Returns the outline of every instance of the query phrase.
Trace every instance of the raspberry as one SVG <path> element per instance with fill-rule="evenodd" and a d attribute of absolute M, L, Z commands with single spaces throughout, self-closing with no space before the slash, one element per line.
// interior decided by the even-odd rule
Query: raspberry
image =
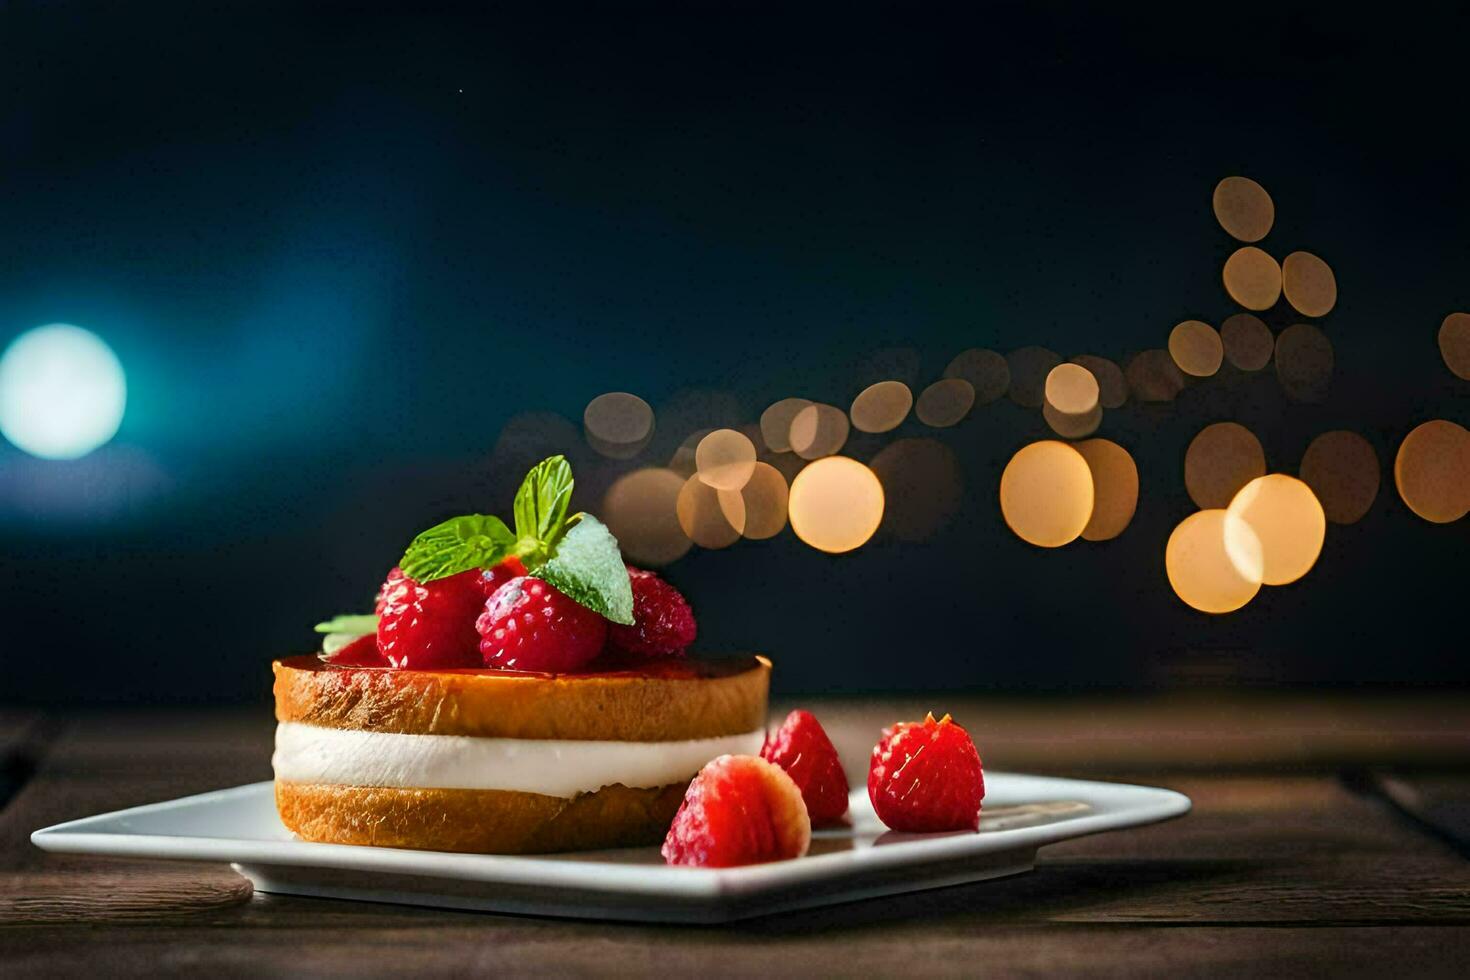
<path fill-rule="evenodd" d="M 606 620 L 599 614 L 579 604 L 544 581 L 534 577 L 520 576 L 503 583 L 486 602 L 475 627 L 480 637 L 479 648 L 485 667 L 552 672 L 569 672 L 578 670 L 599 655 L 606 638 Z"/>
<path fill-rule="evenodd" d="M 931 712 L 923 722 L 898 723 L 885 731 L 872 753 L 868 782 L 869 797 L 879 818 L 891 829 L 921 833 L 978 828 L 984 786 L 981 761 L 970 735 L 947 715 L 937 723 Z"/>
<path fill-rule="evenodd" d="M 849 787 L 836 750 L 820 723 L 812 714 L 804 710 L 796 710 L 791 712 L 773 737 L 767 737 L 761 751 L 761 758 L 780 766 L 792 779 L 800 790 L 813 826 L 825 826 L 840 822 L 848 810 Z"/>
<path fill-rule="evenodd" d="M 405 581 L 405 577 L 400 567 L 394 566 L 388 574 L 386 579 L 378 591 L 375 602 L 375 613 L 380 616 L 383 614 L 388 595 L 396 589 Z"/>
<path fill-rule="evenodd" d="M 322 661 L 335 666 L 350 667 L 389 667 L 388 663 L 378 648 L 376 636 L 369 634 L 357 638 L 330 654 L 324 653 L 318 655 Z"/>
<path fill-rule="evenodd" d="M 527 575 L 526 569 L 519 558 L 513 555 L 506 558 L 491 568 L 483 570 L 482 581 L 482 590 L 486 599 L 493 595 L 501 585 L 513 578 Z"/>
<path fill-rule="evenodd" d="M 609 628 L 609 645 L 621 652 L 650 657 L 663 657 L 681 654 L 696 638 L 697 626 L 690 607 L 678 590 L 654 573 L 629 566 L 628 571 L 633 594 L 634 625 L 611 624 Z"/>
<path fill-rule="evenodd" d="M 723 755 L 708 763 L 693 779 L 660 850 L 667 863 L 674 865 L 728 867 L 795 858 L 805 854 L 810 844 L 810 822 L 799 788 L 781 768 L 754 756 Z"/>
<path fill-rule="evenodd" d="M 478 639 L 474 625 L 476 614 L 485 601 L 480 569 L 471 570 L 422 584 L 397 571 L 396 577 L 391 571 L 380 592 L 381 603 L 376 644 L 389 666 L 402 669 L 435 669 L 479 666 Z"/>

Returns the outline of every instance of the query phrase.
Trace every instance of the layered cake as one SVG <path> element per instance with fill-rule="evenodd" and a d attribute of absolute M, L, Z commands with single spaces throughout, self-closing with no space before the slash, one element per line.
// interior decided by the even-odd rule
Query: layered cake
<path fill-rule="evenodd" d="M 331 666 L 313 657 L 295 657 L 274 664 L 277 732 L 274 761 L 277 803 L 284 825 L 306 840 L 454 851 L 526 854 L 661 842 L 693 776 L 710 760 L 724 754 L 758 754 L 764 739 L 769 662 L 760 657 L 704 662 L 681 659 L 624 671 L 561 675 L 492 670 L 425 671 Z"/>
<path fill-rule="evenodd" d="M 686 653 L 697 632 L 690 606 L 674 587 L 652 572 L 624 566 L 616 540 L 594 516 L 567 513 L 573 484 L 566 460 L 554 456 L 531 470 L 514 501 L 514 528 L 494 516 L 468 515 L 443 522 L 417 536 L 380 586 L 374 614 L 337 617 L 317 628 L 326 634 L 321 655 L 282 659 L 273 665 L 277 728 L 274 768 L 277 807 L 285 827 L 309 841 L 487 853 L 530 853 L 656 843 L 662 840 L 695 774 L 716 757 L 757 755 L 763 746 L 770 661 L 758 657 L 700 661 Z"/>

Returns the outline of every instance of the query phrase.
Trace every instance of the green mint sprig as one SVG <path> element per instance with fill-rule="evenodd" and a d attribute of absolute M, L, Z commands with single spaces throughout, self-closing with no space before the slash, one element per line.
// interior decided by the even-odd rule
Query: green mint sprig
<path fill-rule="evenodd" d="M 317 624 L 314 628 L 315 632 L 327 634 L 347 634 L 359 636 L 377 632 L 378 616 L 371 614 L 366 615 L 339 615 L 327 621 Z"/>
<path fill-rule="evenodd" d="M 584 513 L 567 516 L 574 485 L 571 467 L 561 455 L 548 458 L 532 468 L 518 490 L 513 505 L 514 533 L 500 519 L 482 514 L 452 518 L 416 536 L 399 563 L 405 575 L 424 583 L 476 568 L 488 568 L 515 554 L 530 574 L 543 579 L 575 601 L 622 625 L 633 623 L 631 587 L 616 539 L 598 519 Z"/>

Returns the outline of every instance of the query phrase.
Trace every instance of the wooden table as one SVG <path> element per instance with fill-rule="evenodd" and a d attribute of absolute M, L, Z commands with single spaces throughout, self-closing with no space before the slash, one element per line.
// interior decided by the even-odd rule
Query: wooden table
<path fill-rule="evenodd" d="M 1194 814 L 1171 823 L 1074 841 L 1044 849 L 1035 872 L 1026 876 L 717 927 L 663 927 L 525 918 L 252 894 L 249 884 L 225 866 L 116 861 L 44 855 L 26 840 L 39 825 L 268 777 L 272 723 L 267 710 L 84 716 L 0 711 L 0 790 L 11 795 L 0 814 L 0 975 L 255 974 L 663 973 L 669 976 L 1011 974 L 1173 975 L 1207 973 L 1465 975 L 1470 954 L 1470 862 L 1431 825 L 1455 816 L 1469 782 L 1459 769 L 1470 755 L 1470 706 L 1454 695 L 1364 697 L 1239 696 L 1061 701 L 949 698 L 944 705 L 975 732 L 987 764 L 997 768 L 1148 782 L 1181 790 L 1195 800 Z M 856 776 L 880 724 L 931 706 L 911 698 L 901 703 L 816 704 Z"/>

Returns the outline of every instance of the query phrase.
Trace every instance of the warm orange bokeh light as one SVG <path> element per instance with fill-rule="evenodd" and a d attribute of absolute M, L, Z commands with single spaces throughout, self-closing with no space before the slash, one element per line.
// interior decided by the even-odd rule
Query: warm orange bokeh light
<path fill-rule="evenodd" d="M 1168 341 L 1168 349 L 1173 360 L 1184 373 L 1196 377 L 1210 377 L 1218 371 L 1223 360 L 1224 350 L 1220 335 L 1210 325 L 1198 320 L 1187 320 L 1176 325 L 1171 332 Z"/>
<path fill-rule="evenodd" d="M 677 560 L 689 550 L 691 542 L 680 526 L 676 509 L 684 479 L 670 469 L 646 468 L 626 474 L 613 483 L 605 495 L 601 511 L 602 518 L 617 540 L 628 560 L 638 565 L 661 566 Z"/>
<path fill-rule="evenodd" d="M 1124 531 L 1135 514 L 1139 491 L 1139 480 L 1135 461 L 1125 448 L 1110 440 L 1099 438 L 1076 443 L 1072 446 L 1084 457 L 1092 474 L 1094 489 L 1094 504 L 1091 517 L 1081 533 L 1082 539 L 1095 542 L 1113 539 Z"/>
<path fill-rule="evenodd" d="M 740 492 L 743 502 L 744 524 L 744 537 L 753 540 L 763 540 L 777 535 L 786 526 L 788 507 L 788 484 L 782 473 L 766 462 L 757 462 L 751 478 Z"/>
<path fill-rule="evenodd" d="M 1261 564 L 1261 548 L 1253 530 L 1223 509 L 1208 509 L 1187 516 L 1174 530 L 1167 541 L 1165 559 L 1166 573 L 1172 588 L 1182 601 L 1199 611 L 1215 614 L 1232 612 L 1246 605 L 1259 591 L 1262 582 L 1251 571 L 1259 571 Z M 1227 536 L 1231 538 L 1242 560 L 1234 560 L 1226 548 Z"/>
<path fill-rule="evenodd" d="M 1010 371 L 1006 358 L 995 351 L 975 348 L 964 351 L 955 357 L 945 369 L 944 377 L 961 379 L 969 382 L 973 389 L 975 404 L 985 405 L 1005 395 L 1010 386 Z"/>
<path fill-rule="evenodd" d="M 790 430 L 795 417 L 804 409 L 812 405 L 812 401 L 802 398 L 786 398 L 772 404 L 761 414 L 760 425 L 763 441 L 772 452 L 782 453 L 791 451 Z"/>
<path fill-rule="evenodd" d="M 1337 287 L 1334 274 L 1328 264 L 1314 254 L 1298 251 L 1287 255 L 1282 264 L 1282 289 L 1290 305 L 1305 316 L 1319 318 L 1330 312 L 1337 302 Z"/>
<path fill-rule="evenodd" d="M 1128 396 L 1128 385 L 1122 369 L 1118 364 L 1106 358 L 1094 355 L 1083 354 L 1072 358 L 1070 362 L 1083 366 L 1092 373 L 1099 386 L 1099 403 L 1105 409 L 1119 408 L 1126 403 Z"/>
<path fill-rule="evenodd" d="M 1266 472 L 1265 456 L 1259 440 L 1245 427 L 1233 422 L 1220 422 L 1205 427 L 1194 437 L 1186 451 L 1184 471 L 1185 486 L 1190 497 L 1200 509 L 1226 508 L 1241 488 Z"/>
<path fill-rule="evenodd" d="M 881 522 L 884 510 L 884 491 L 876 475 L 865 465 L 849 457 L 828 456 L 805 467 L 792 482 L 789 495 L 789 515 L 792 529 L 801 540 L 812 547 L 830 553 L 842 553 L 856 549 L 869 540 Z"/>
<path fill-rule="evenodd" d="M 1094 487 L 1090 469 L 1085 459 L 1076 449 L 1059 441 L 1045 440 L 1026 445 L 1014 455 L 1003 472 L 1000 484 L 1000 505 L 1006 523 L 1019 538 L 1041 547 L 1061 547 L 1079 537 L 1091 518 L 1094 504 Z"/>
<path fill-rule="evenodd" d="M 851 430 L 846 413 L 830 404 L 814 403 L 796 414 L 791 424 L 789 441 L 792 449 L 798 456 L 810 460 L 837 454 L 845 444 Z"/>
<path fill-rule="evenodd" d="M 734 429 L 717 429 L 700 440 L 695 451 L 695 463 L 699 479 L 716 490 L 737 491 L 743 487 L 754 471 L 757 455 L 755 445 L 747 435 Z"/>
<path fill-rule="evenodd" d="M 1247 313 L 1237 313 L 1226 319 L 1222 324 L 1219 331 L 1226 359 L 1235 367 L 1245 371 L 1256 371 L 1265 367 L 1270 361 L 1275 345 L 1275 338 L 1268 326 L 1255 315 Z"/>
<path fill-rule="evenodd" d="M 1223 178 L 1214 190 L 1212 202 L 1214 213 L 1222 228 L 1233 237 L 1244 242 L 1255 242 L 1265 237 L 1274 223 L 1274 204 L 1268 192 L 1256 181 L 1241 175 Z"/>
<path fill-rule="evenodd" d="M 1442 322 L 1437 338 L 1442 357 L 1448 369 L 1459 378 L 1470 380 L 1470 314 L 1459 312 L 1448 314 Z"/>
<path fill-rule="evenodd" d="M 1299 470 L 1299 477 L 1310 486 L 1320 501 L 1327 519 L 1337 524 L 1352 524 L 1363 518 L 1376 498 L 1381 480 L 1379 460 L 1373 446 L 1362 436 L 1350 431 L 1338 430 L 1323 433 L 1315 438 L 1304 453 Z"/>
<path fill-rule="evenodd" d="M 1081 439 L 1093 434 L 1100 426 L 1104 413 L 1100 404 L 1095 404 L 1091 410 L 1085 413 L 1074 415 L 1060 412 L 1048 401 L 1042 408 L 1043 418 L 1057 435 L 1067 439 Z"/>
<path fill-rule="evenodd" d="M 1051 370 L 1061 362 L 1060 356 L 1046 348 L 1035 346 L 1026 346 L 1011 352 L 1006 358 L 1010 378 L 1009 395 L 1012 401 L 1021 406 L 1031 408 L 1039 408 L 1044 404 L 1046 380 Z"/>
<path fill-rule="evenodd" d="M 1326 523 L 1323 508 L 1307 483 L 1285 474 L 1275 473 L 1254 479 L 1238 492 L 1228 508 L 1228 513 L 1249 525 L 1259 545 L 1262 584 L 1273 586 L 1289 584 L 1307 574 L 1320 555 L 1324 541 Z M 1254 562 L 1254 546 L 1247 537 L 1245 545 L 1239 544 L 1233 524 L 1226 527 L 1226 548 L 1244 574 L 1249 574 L 1248 563 Z"/>
<path fill-rule="evenodd" d="M 1406 436 L 1397 453 L 1394 469 L 1395 481 L 1401 497 L 1409 508 L 1420 517 L 1434 523 L 1450 523 L 1470 513 L 1470 432 L 1456 423 L 1445 420 L 1433 420 L 1420 424 Z"/>
<path fill-rule="evenodd" d="M 676 502 L 677 521 L 686 536 L 701 547 L 709 549 L 723 548 L 735 543 L 743 533 L 745 518 L 742 498 L 738 491 L 720 491 L 708 485 L 696 474 L 685 482 L 678 495 Z"/>
<path fill-rule="evenodd" d="M 1125 370 L 1125 375 L 1133 398 L 1140 402 L 1171 402 L 1184 388 L 1185 378 L 1167 350 L 1151 349 L 1139 353 L 1130 360 Z"/>
<path fill-rule="evenodd" d="M 872 458 L 871 467 L 884 487 L 885 511 L 882 528 L 885 534 L 904 541 L 926 540 L 939 531 L 960 508 L 963 502 L 963 481 L 960 466 L 954 452 L 942 442 L 927 438 L 898 439 Z"/>
<path fill-rule="evenodd" d="M 849 411 L 853 427 L 863 432 L 874 433 L 888 432 L 900 425 L 908 415 L 914 403 L 912 392 L 904 382 L 891 380 L 876 383 L 863 390 L 854 400 Z"/>
<path fill-rule="evenodd" d="M 961 378 L 945 378 L 931 384 L 921 393 L 916 404 L 915 413 L 919 420 L 930 427 L 941 428 L 953 426 L 965 418 L 975 403 L 976 399 L 975 389 L 971 383 Z"/>
<path fill-rule="evenodd" d="M 1227 292 L 1235 302 L 1249 310 L 1258 311 L 1266 310 L 1275 305 L 1281 294 L 1282 286 L 1282 271 L 1275 259 L 1262 250 L 1253 246 L 1246 246 L 1235 251 L 1227 260 L 1223 268 L 1222 277 Z"/>
<path fill-rule="evenodd" d="M 1081 365 L 1070 362 L 1056 365 L 1047 375 L 1044 388 L 1045 402 L 1064 415 L 1086 415 L 1099 405 L 1100 388 L 1096 378 L 1089 370 Z"/>

